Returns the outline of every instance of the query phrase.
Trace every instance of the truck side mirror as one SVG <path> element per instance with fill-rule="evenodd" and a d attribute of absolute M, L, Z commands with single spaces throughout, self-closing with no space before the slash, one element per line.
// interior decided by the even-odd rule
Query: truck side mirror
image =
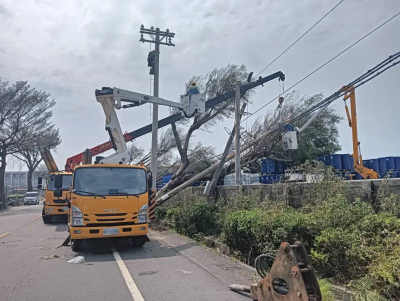
<path fill-rule="evenodd" d="M 54 197 L 58 197 L 56 198 L 62 197 L 62 190 L 60 189 L 55 189 L 53 193 Z"/>
<path fill-rule="evenodd" d="M 55 175 L 54 186 L 57 189 L 61 189 L 62 187 L 62 175 Z"/>
<path fill-rule="evenodd" d="M 151 189 L 152 189 L 152 174 L 150 173 L 148 177 L 148 188 Z"/>
<path fill-rule="evenodd" d="M 41 185 L 42 185 L 42 177 L 38 177 L 38 186 Z"/>

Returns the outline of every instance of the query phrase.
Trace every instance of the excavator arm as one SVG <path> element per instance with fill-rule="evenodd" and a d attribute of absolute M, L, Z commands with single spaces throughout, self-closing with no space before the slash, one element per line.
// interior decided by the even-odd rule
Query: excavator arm
<path fill-rule="evenodd" d="M 257 80 L 241 85 L 240 91 L 242 94 L 265 83 L 273 80 L 278 78 L 283 81 L 285 79 L 285 75 L 280 71 L 264 77 L 261 77 Z M 152 132 L 152 123 L 145 126 L 131 132 L 123 134 L 126 143 L 127 142 L 132 141 L 137 138 Z M 211 99 L 207 100 L 205 103 L 205 109 L 210 108 L 235 96 L 235 89 Z M 169 116 L 158 121 L 158 128 L 161 128 L 171 124 L 185 118 L 180 112 Z M 94 157 L 113 148 L 113 141 L 108 141 L 89 149 Z M 67 159 L 65 167 L 66 170 L 72 170 L 75 165 L 79 165 L 82 161 L 83 156 L 81 152 Z"/>

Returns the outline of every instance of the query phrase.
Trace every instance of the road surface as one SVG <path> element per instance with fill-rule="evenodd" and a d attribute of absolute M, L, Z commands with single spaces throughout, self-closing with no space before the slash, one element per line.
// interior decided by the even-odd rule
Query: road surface
<path fill-rule="evenodd" d="M 241 301 L 250 299 L 230 291 L 227 285 L 232 283 L 249 284 L 257 278 L 254 271 L 239 263 L 204 248 L 189 240 L 169 232 L 158 232 L 152 231 L 149 235 L 151 241 L 140 249 L 133 248 L 129 241 L 93 241 L 85 245 L 86 251 L 78 254 L 72 251 L 70 247 L 60 247 L 67 236 L 65 221 L 61 220 L 51 225 L 44 225 L 41 218 L 42 205 L 34 205 L 25 207 L 17 207 L 0 213 L 0 300 L 34 301 L 72 300 L 119 301 L 135 300 L 157 301 L 204 300 L 208 301 L 219 300 Z M 66 263 L 77 256 L 84 256 L 86 262 L 77 264 Z"/>

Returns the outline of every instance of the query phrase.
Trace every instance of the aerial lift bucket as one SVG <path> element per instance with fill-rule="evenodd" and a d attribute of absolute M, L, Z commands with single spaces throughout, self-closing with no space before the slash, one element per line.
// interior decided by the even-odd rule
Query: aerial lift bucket
<path fill-rule="evenodd" d="M 297 241 L 293 246 L 283 241 L 278 251 L 269 273 L 259 282 L 248 287 L 240 285 L 231 285 L 230 289 L 237 292 L 248 292 L 253 300 L 264 301 L 321 301 L 322 299 L 320 290 L 311 261 L 302 243 Z M 260 274 L 259 267 L 257 270 Z"/>

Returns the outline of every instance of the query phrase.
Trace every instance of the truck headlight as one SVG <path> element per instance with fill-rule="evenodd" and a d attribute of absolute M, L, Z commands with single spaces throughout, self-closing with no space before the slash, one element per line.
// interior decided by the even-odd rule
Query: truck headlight
<path fill-rule="evenodd" d="M 75 206 L 72 206 L 71 211 L 72 226 L 83 226 L 83 215 L 79 208 Z"/>
<path fill-rule="evenodd" d="M 142 206 L 138 213 L 138 222 L 139 224 L 143 223 L 147 223 L 147 217 L 148 209 L 148 205 L 146 204 Z"/>

